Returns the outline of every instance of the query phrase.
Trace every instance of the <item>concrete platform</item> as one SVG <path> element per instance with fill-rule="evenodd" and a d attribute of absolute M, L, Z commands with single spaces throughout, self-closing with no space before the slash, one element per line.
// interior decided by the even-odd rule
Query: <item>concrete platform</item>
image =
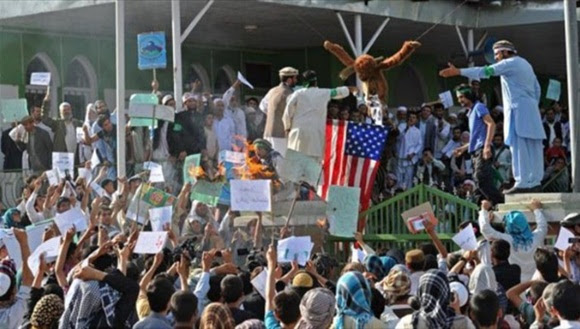
<path fill-rule="evenodd" d="M 532 211 L 529 210 L 529 205 L 532 199 L 538 199 L 542 202 L 545 216 L 549 222 L 559 222 L 567 215 L 573 212 L 577 212 L 580 213 L 580 193 L 530 193 L 528 194 L 520 194 L 506 195 L 505 203 L 498 206 L 497 214 L 501 217 L 506 213 L 513 210 L 523 211 L 531 222 L 535 222 L 535 217 Z"/>

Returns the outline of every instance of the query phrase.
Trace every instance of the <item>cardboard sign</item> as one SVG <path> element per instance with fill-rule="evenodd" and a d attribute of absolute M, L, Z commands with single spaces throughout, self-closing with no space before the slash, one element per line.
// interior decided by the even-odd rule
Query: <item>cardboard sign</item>
<path fill-rule="evenodd" d="M 359 187 L 351 187 L 335 186 L 333 185 L 329 187 L 327 209 L 327 216 L 330 226 L 329 231 L 332 236 L 352 237 L 353 233 L 357 231 L 357 227 L 359 211 L 359 201 L 361 191 Z"/>
<path fill-rule="evenodd" d="M 224 183 L 216 183 L 210 182 L 203 180 L 199 180 L 192 189 L 190 199 L 202 202 L 208 205 L 215 206 L 218 204 Z"/>
<path fill-rule="evenodd" d="M 165 207 L 153 208 L 149 209 L 149 217 L 151 225 L 153 231 L 164 231 L 163 226 L 171 223 L 173 212 L 173 206 L 167 206 Z"/>
<path fill-rule="evenodd" d="M 52 152 L 52 164 L 53 168 L 58 173 L 59 179 L 63 179 L 69 175 L 72 180 L 74 177 L 74 153 Z"/>
<path fill-rule="evenodd" d="M 167 58 L 166 47 L 165 32 L 152 32 L 150 33 L 146 33 L 138 34 L 137 38 L 138 48 L 138 68 L 141 70 L 161 68 L 167 68 Z"/>
<path fill-rule="evenodd" d="M 25 99 L 4 99 L 0 101 L 0 112 L 2 115 L 4 122 L 7 123 L 15 122 L 19 121 L 23 118 L 28 115 L 27 100 Z"/>
<path fill-rule="evenodd" d="M 453 96 L 451 92 L 450 91 L 446 91 L 444 92 L 439 94 L 439 98 L 445 109 L 447 109 L 453 106 L 454 104 L 453 100 Z"/>
<path fill-rule="evenodd" d="M 49 72 L 35 72 L 31 74 L 30 83 L 31 85 L 48 86 L 50 85 L 51 77 L 51 73 Z"/>
<path fill-rule="evenodd" d="M 404 212 L 401 215 L 406 224 L 410 232 L 414 234 L 420 231 L 425 229 L 423 225 L 422 221 L 426 219 L 430 221 L 435 225 L 437 225 L 437 220 L 434 214 L 431 204 L 428 201 Z"/>
<path fill-rule="evenodd" d="M 288 262 L 297 261 L 300 266 L 305 266 L 307 261 L 310 259 L 310 254 L 314 245 L 311 240 L 311 236 L 307 236 L 295 237 L 294 236 L 279 241 L 277 246 L 278 262 Z"/>
<path fill-rule="evenodd" d="M 249 87 L 250 89 L 254 89 L 253 85 L 243 76 L 241 72 L 238 71 L 237 74 L 237 79 L 243 84 Z"/>
<path fill-rule="evenodd" d="M 40 256 L 44 254 L 44 258 L 47 263 L 54 261 L 58 257 L 60 244 L 61 236 L 57 236 L 48 240 L 44 242 L 33 251 L 28 258 L 27 263 L 34 276 L 38 275 L 38 271 L 40 263 Z"/>
<path fill-rule="evenodd" d="M 477 250 L 478 246 L 477 240 L 474 231 L 471 223 L 451 238 L 462 250 L 466 251 Z"/>
<path fill-rule="evenodd" d="M 186 157 L 184 161 L 183 170 L 183 180 L 184 184 L 187 183 L 195 183 L 197 179 L 196 178 L 196 172 L 198 167 L 200 167 L 201 159 L 201 154 L 194 154 Z"/>
<path fill-rule="evenodd" d="M 73 208 L 63 213 L 57 214 L 54 220 L 61 234 L 64 235 L 68 229 L 74 226 L 77 232 L 84 232 L 88 227 L 87 223 L 87 219 L 84 213 L 78 208 Z"/>
<path fill-rule="evenodd" d="M 134 249 L 134 253 L 141 254 L 157 254 L 162 250 L 166 243 L 168 236 L 168 232 L 140 232 L 137 242 Z"/>
<path fill-rule="evenodd" d="M 233 180 L 230 182 L 231 186 L 231 208 L 235 211 L 271 211 L 271 200 L 272 196 L 271 187 L 271 180 Z"/>
<path fill-rule="evenodd" d="M 548 89 L 547 87 L 546 99 L 555 100 L 555 101 L 559 101 L 561 94 L 561 85 L 560 81 L 559 81 L 551 79 L 549 81 Z"/>
<path fill-rule="evenodd" d="M 279 169 L 279 176 L 293 182 L 305 181 L 312 186 L 316 186 L 321 174 L 321 164 L 312 158 L 294 150 L 288 149 Z"/>

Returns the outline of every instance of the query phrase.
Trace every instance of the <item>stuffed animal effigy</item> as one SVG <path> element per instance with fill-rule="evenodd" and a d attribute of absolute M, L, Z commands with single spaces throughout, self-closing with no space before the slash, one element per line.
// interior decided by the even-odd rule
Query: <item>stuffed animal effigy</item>
<path fill-rule="evenodd" d="M 354 59 L 339 45 L 326 41 L 324 41 L 324 48 L 330 52 L 340 60 L 346 67 L 340 73 L 340 78 L 345 81 L 351 74 L 356 73 L 358 77 L 363 83 L 363 92 L 365 100 L 374 124 L 383 125 L 382 114 L 382 104 L 387 105 L 387 97 L 388 85 L 381 71 L 389 69 L 400 64 L 408 58 L 421 44 L 416 41 L 406 41 L 398 52 L 383 61 L 383 57 L 375 58 L 367 54 L 363 54 Z"/>

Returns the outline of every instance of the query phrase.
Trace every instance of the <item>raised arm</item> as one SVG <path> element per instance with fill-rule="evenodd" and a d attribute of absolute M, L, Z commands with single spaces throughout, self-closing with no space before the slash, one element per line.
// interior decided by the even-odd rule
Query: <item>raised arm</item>
<path fill-rule="evenodd" d="M 267 252 L 267 260 L 268 264 L 267 273 L 267 280 L 265 290 L 266 297 L 265 306 L 265 310 L 266 312 L 274 310 L 273 301 L 276 293 L 275 288 L 275 272 L 277 264 L 277 253 L 276 249 L 272 243 Z"/>
<path fill-rule="evenodd" d="M 58 254 L 55 266 L 55 273 L 58 284 L 63 288 L 68 286 L 66 278 L 66 273 L 64 273 L 64 265 L 66 261 L 67 254 L 70 244 L 71 243 L 75 232 L 75 228 L 73 227 L 67 230 L 61 242 L 59 249 L 59 254 Z"/>
<path fill-rule="evenodd" d="M 379 65 L 379 69 L 384 70 L 399 65 L 405 61 L 417 48 L 421 46 L 421 43 L 414 41 L 405 41 L 405 42 L 399 51 L 388 58 L 382 61 Z"/>
<path fill-rule="evenodd" d="M 13 229 L 14 235 L 18 242 L 21 250 L 22 268 L 21 285 L 27 287 L 31 287 L 34 278 L 27 261 L 30 255 L 30 251 L 28 241 L 28 237 L 26 231 L 18 229 Z"/>
<path fill-rule="evenodd" d="M 497 231 L 491 226 L 489 216 L 490 218 L 490 211 L 492 206 L 490 202 L 484 199 L 481 206 L 481 210 L 479 213 L 479 224 L 481 231 L 482 235 L 488 240 L 492 241 L 497 240 L 505 240 L 512 244 L 513 240 L 510 234 L 502 233 Z"/>

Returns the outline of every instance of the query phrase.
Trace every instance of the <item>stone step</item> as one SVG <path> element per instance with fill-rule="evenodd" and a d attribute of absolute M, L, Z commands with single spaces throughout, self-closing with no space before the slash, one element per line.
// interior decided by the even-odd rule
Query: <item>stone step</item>
<path fill-rule="evenodd" d="M 574 212 L 580 212 L 580 193 L 530 193 L 528 194 L 520 194 L 506 195 L 505 203 L 498 205 L 498 209 L 497 214 L 501 217 L 510 211 L 515 210 L 521 211 L 527 216 L 529 221 L 535 222 L 535 217 L 532 212 L 528 208 L 532 199 L 537 199 L 541 201 L 543 205 L 543 210 L 546 217 L 549 222 L 559 222 L 567 215 Z"/>

